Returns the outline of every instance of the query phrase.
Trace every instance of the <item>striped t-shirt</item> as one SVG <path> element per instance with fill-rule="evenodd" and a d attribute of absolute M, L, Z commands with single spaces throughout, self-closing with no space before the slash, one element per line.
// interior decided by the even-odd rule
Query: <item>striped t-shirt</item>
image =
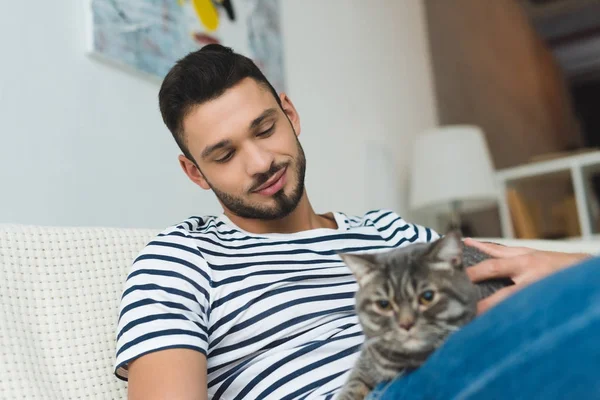
<path fill-rule="evenodd" d="M 371 211 L 358 219 L 334 212 L 338 229 L 321 228 L 290 234 L 255 234 L 241 230 L 225 216 L 193 217 L 161 233 L 143 249 L 133 264 L 124 288 L 118 324 L 115 372 L 118 377 L 127 380 L 127 363 L 141 355 L 161 349 L 184 348 L 197 350 L 207 356 L 207 378 L 209 399 L 333 399 L 345 381 L 363 343 L 363 335 L 354 310 L 354 297 L 358 283 L 336 253 L 379 251 L 438 238 L 438 234 L 424 227 L 408 223 L 391 211 Z"/>

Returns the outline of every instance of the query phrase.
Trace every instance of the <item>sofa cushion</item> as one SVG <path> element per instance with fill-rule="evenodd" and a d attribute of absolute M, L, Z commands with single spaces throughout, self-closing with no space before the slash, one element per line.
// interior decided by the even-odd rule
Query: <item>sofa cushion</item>
<path fill-rule="evenodd" d="M 115 326 L 119 301 L 124 281 L 132 261 L 139 251 L 157 232 L 152 230 L 87 228 L 58 228 L 12 225 L 0 225 L 0 372 L 0 398 L 13 399 L 53 398 L 58 399 L 107 398 L 126 398 L 126 384 L 115 377 L 113 371 L 115 344 Z"/>

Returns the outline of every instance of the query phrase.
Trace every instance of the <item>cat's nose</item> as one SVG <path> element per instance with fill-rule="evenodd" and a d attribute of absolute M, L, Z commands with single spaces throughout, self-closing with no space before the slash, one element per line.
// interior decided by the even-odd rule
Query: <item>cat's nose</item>
<path fill-rule="evenodd" d="M 401 328 L 407 331 L 408 331 L 413 327 L 415 323 L 414 319 L 407 319 L 405 320 L 400 322 L 399 324 Z"/>

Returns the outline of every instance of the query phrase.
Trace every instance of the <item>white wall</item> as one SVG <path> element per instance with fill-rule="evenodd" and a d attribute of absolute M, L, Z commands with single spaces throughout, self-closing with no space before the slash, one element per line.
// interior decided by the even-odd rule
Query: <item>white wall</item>
<path fill-rule="evenodd" d="M 284 0 L 283 5 L 283 26 L 286 39 L 286 57 L 290 96 L 300 113 L 303 129 L 301 136 L 307 155 L 307 185 L 314 207 L 319 210 L 338 210 L 358 213 L 377 208 L 391 208 L 410 218 L 411 214 L 407 208 L 407 176 L 410 154 L 409 147 L 415 135 L 435 125 L 437 121 L 423 5 L 423 1 L 405 0 L 381 0 L 375 1 L 353 0 Z"/>
<path fill-rule="evenodd" d="M 51 2 L 39 0 L 32 2 L 2 2 L 0 13 L 0 222 L 58 225 L 93 225 L 161 228 L 191 215 L 214 213 L 220 210 L 211 193 L 203 191 L 186 180 L 177 163 L 177 148 L 161 120 L 157 103 L 158 85 L 90 59 L 84 55 L 84 2 Z M 303 125 L 302 139 L 308 159 L 307 186 L 317 211 L 333 209 L 356 213 L 379 207 L 392 207 L 403 213 L 405 184 L 407 145 L 415 134 L 435 124 L 434 102 L 421 2 L 412 0 L 368 2 L 361 0 L 284 0 L 282 8 L 289 92 L 301 114 Z M 381 148 L 393 150 L 393 158 L 377 157 Z M 382 192 L 375 195 L 368 194 L 373 186 Z"/>

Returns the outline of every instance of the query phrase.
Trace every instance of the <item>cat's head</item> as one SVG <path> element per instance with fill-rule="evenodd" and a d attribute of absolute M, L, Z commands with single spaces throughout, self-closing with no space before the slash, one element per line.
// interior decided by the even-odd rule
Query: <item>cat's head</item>
<path fill-rule="evenodd" d="M 393 350 L 409 354 L 429 353 L 441 345 L 448 335 L 473 319 L 476 314 L 477 297 L 474 286 L 466 274 L 462 261 L 462 252 L 463 248 L 460 233 L 453 231 L 434 242 L 429 244 L 420 243 L 382 253 L 370 254 L 341 254 L 342 259 L 355 275 L 359 285 L 359 289 L 356 295 L 356 310 L 365 334 L 369 339 L 378 338 Z"/>

